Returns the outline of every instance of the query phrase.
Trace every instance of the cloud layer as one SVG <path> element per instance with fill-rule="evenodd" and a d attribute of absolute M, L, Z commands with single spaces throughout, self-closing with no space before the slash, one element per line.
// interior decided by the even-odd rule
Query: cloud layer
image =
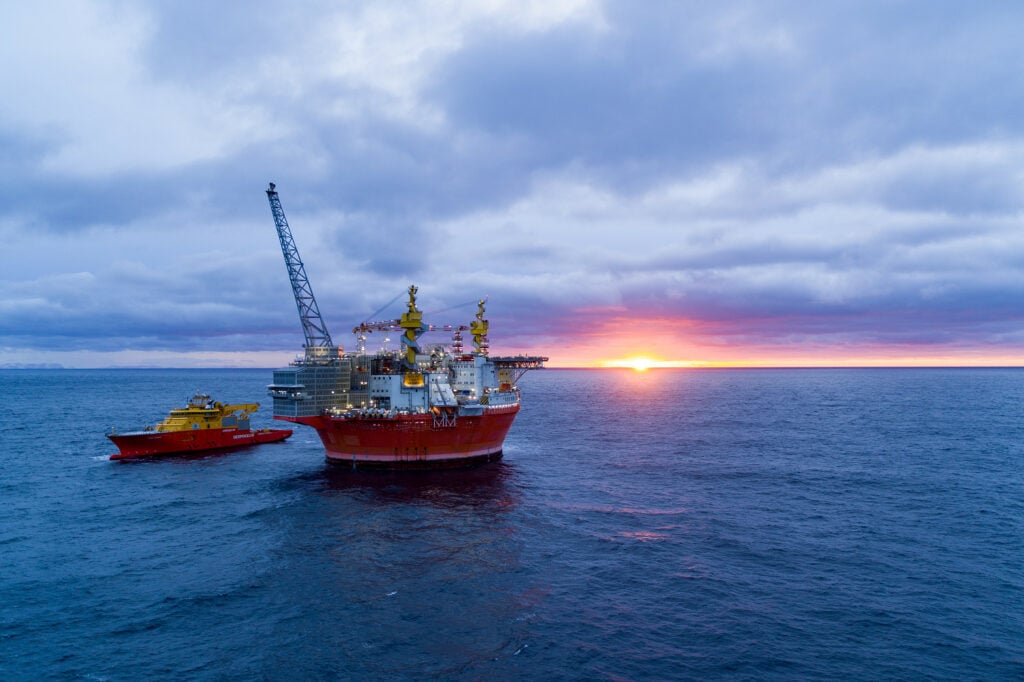
<path fill-rule="evenodd" d="M 346 332 L 415 281 L 438 322 L 464 322 L 474 311 L 469 302 L 489 294 L 494 350 L 546 352 L 558 364 L 586 364 L 636 349 L 670 359 L 761 362 L 878 357 L 1024 361 L 1024 127 L 1019 27 L 1024 11 L 1011 3 L 725 3 L 577 2 L 251 4 L 74 2 L 12 8 L 0 32 L 6 105 L 0 112 L 0 364 L 99 352 L 109 363 L 148 352 L 166 362 L 233 352 L 264 365 L 269 352 L 288 359 L 302 337 L 263 189 L 272 179 L 278 188 L 323 313 L 337 341 L 350 342 Z"/>

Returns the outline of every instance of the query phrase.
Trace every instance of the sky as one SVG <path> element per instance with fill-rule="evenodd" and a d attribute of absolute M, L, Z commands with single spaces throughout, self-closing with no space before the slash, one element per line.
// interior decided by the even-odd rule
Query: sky
<path fill-rule="evenodd" d="M 414 282 L 429 321 L 465 325 L 486 296 L 492 354 L 542 354 L 561 367 L 633 364 L 680 366 L 1023 365 L 1024 347 L 1024 4 L 1008 1 L 694 2 L 551 0 L 439 2 L 53 2 L 8 4 L 0 32 L 0 318 L 0 367 L 42 363 L 74 367 L 271 367 L 285 364 L 302 350 L 301 328 L 264 189 L 274 181 L 326 324 L 336 343 L 351 348 L 356 323 L 401 315 L 401 293 Z"/>

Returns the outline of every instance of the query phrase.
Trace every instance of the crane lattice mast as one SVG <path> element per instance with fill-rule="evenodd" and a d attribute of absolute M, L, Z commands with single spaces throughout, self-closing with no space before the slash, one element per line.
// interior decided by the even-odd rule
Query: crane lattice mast
<path fill-rule="evenodd" d="M 286 218 L 274 183 L 270 183 L 266 191 L 275 223 L 305 338 L 305 347 L 333 348 L 333 342 L 322 318 Z"/>

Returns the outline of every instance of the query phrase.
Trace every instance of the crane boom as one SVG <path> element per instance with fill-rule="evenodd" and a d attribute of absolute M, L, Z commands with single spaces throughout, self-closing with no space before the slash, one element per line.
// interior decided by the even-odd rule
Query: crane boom
<path fill-rule="evenodd" d="M 273 182 L 266 191 L 279 238 L 305 338 L 305 347 L 310 348 L 319 347 L 323 348 L 334 347 L 330 335 L 322 318 L 284 212 Z"/>

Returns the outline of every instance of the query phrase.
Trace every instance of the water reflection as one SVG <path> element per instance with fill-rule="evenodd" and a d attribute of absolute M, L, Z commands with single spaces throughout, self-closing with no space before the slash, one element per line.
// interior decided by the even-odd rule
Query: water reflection
<path fill-rule="evenodd" d="M 288 642 L 265 659 L 264 677 L 276 678 L 415 679 L 425 677 L 469 679 L 495 679 L 489 672 L 498 660 L 509 660 L 530 638 L 531 618 L 539 598 L 530 596 L 521 558 L 523 542 L 513 514 L 506 512 L 519 506 L 519 473 L 512 464 L 498 462 L 463 470 L 394 472 L 353 470 L 326 465 L 287 480 L 294 502 L 275 510 L 272 520 L 281 540 L 268 584 L 302 610 L 302 617 L 277 620 L 267 638 L 271 642 Z"/>
<path fill-rule="evenodd" d="M 312 491 L 330 494 L 356 494 L 369 504 L 409 504 L 426 503 L 440 508 L 481 507 L 490 509 L 511 508 L 517 502 L 515 466 L 501 460 L 466 469 L 427 471 L 379 471 L 353 470 L 329 465 L 296 479 L 296 483 Z"/>

